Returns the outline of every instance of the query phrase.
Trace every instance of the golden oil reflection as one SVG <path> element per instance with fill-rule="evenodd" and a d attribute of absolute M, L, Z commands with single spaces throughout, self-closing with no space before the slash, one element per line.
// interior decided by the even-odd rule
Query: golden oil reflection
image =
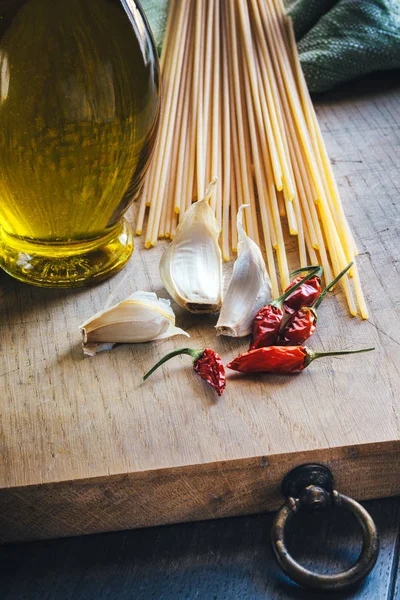
<path fill-rule="evenodd" d="M 8 57 L 6 52 L 0 50 L 0 102 L 4 103 L 8 96 L 10 77 L 10 71 Z"/>

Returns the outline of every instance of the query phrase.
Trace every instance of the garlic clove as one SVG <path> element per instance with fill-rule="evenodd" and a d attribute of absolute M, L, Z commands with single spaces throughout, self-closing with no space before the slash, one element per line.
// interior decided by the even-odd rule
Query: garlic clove
<path fill-rule="evenodd" d="M 186 332 L 175 326 L 175 315 L 168 300 L 158 298 L 155 293 L 149 292 L 137 291 L 118 304 L 96 314 L 80 326 L 84 353 L 93 356 L 98 352 L 111 349 L 115 343 L 137 343 L 168 338 L 177 335 L 183 335 L 190 337 Z"/>
<path fill-rule="evenodd" d="M 237 217 L 238 243 L 238 257 L 235 262 L 232 275 L 216 327 L 217 335 L 223 335 L 235 337 L 243 337 L 250 334 L 252 330 L 252 324 L 255 316 L 261 307 L 272 301 L 271 284 L 260 248 L 246 233 L 243 226 L 243 209 L 250 205 L 242 205 L 239 209 Z"/>
<path fill-rule="evenodd" d="M 208 202 L 214 190 L 217 181 L 215 177 L 208 187 L 204 199 L 195 202 L 186 213 L 178 227 L 174 238 L 165 251 L 160 262 L 160 275 L 167 291 L 178 304 L 193 313 L 206 313 L 218 311 L 221 307 L 223 294 L 222 257 L 218 242 L 219 234 L 218 223 Z"/>
<path fill-rule="evenodd" d="M 84 354 L 88 356 L 93 357 L 98 353 L 103 351 L 110 350 L 114 347 L 115 343 L 88 343 L 82 345 Z"/>

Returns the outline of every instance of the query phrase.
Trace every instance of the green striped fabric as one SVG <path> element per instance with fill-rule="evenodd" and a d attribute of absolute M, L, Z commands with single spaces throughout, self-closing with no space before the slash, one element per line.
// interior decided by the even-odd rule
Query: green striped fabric
<path fill-rule="evenodd" d="M 285 0 L 288 12 L 293 19 L 301 62 L 309 88 L 313 92 L 326 91 L 341 83 L 363 75 L 381 70 L 400 69 L 400 0 Z M 142 0 L 142 4 L 147 16 L 159 50 L 162 45 L 168 8 L 168 0 Z"/>

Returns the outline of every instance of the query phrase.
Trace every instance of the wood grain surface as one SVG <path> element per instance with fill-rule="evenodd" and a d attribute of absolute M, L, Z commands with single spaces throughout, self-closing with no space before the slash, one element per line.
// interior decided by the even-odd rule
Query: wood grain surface
<path fill-rule="evenodd" d="M 397 76 L 366 88 L 361 86 L 317 101 L 318 114 L 348 216 L 358 244 L 360 271 L 371 316 L 367 322 L 349 317 L 341 291 L 337 289 L 321 306 L 318 330 L 309 344 L 313 349 L 330 350 L 377 346 L 374 354 L 317 361 L 302 375 L 246 377 L 230 374 L 226 392 L 220 400 L 193 374 L 188 357 L 176 358 L 143 385 L 141 375 L 165 353 L 188 342 L 182 337 L 155 343 L 121 346 L 92 358 L 82 356 L 78 325 L 103 307 L 119 283 L 116 301 L 137 290 L 151 290 L 167 298 L 157 270 L 163 244 L 149 251 L 141 250 L 139 239 L 128 267 L 108 282 L 83 290 L 44 290 L 17 283 L 4 274 L 0 274 L 0 539 L 4 541 L 65 535 L 254 512 L 279 505 L 279 481 L 289 466 L 312 459 L 329 463 L 333 469 L 341 491 L 363 499 L 400 494 L 399 441 L 400 422 L 399 331 L 399 203 L 400 87 Z M 214 337 L 215 316 L 194 317 L 175 306 L 178 324 L 191 334 L 191 347 L 212 346 L 227 361 L 247 347 L 247 341 Z M 292 268 L 298 267 L 294 252 L 290 253 Z"/>
<path fill-rule="evenodd" d="M 285 577 L 275 562 L 269 542 L 269 534 L 273 515 L 261 515 L 84 537 L 4 546 L 0 550 L 0 588 L 2 600 L 330 600 L 400 600 L 400 589 L 395 585 L 398 580 L 400 503 L 398 498 L 366 502 L 366 507 L 376 522 L 381 538 L 381 548 L 377 564 L 367 579 L 355 588 L 345 593 L 320 593 L 302 589 Z M 348 515 L 336 512 L 315 514 L 293 521 L 287 540 L 291 551 L 302 564 L 324 573 L 330 573 L 347 568 L 360 552 L 361 536 L 354 520 Z"/>

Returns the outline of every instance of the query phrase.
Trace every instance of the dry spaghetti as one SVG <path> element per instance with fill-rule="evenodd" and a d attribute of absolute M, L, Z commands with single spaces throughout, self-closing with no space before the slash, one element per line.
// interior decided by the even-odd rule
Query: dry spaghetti
<path fill-rule="evenodd" d="M 172 238 L 180 221 L 192 202 L 203 197 L 206 185 L 213 177 L 218 177 L 218 189 L 211 204 L 221 229 L 221 246 L 224 259 L 229 260 L 237 245 L 236 216 L 239 205 L 250 204 L 245 214 L 247 234 L 263 247 L 275 297 L 289 284 L 289 265 L 287 250 L 289 235 L 297 239 L 299 265 L 322 263 L 329 282 L 353 260 L 354 266 L 341 280 L 351 315 L 368 316 L 355 259 L 357 251 L 343 208 L 326 149 L 301 68 L 290 19 L 286 16 L 281 0 L 186 0 L 171 0 L 161 62 L 163 81 L 163 104 L 158 141 L 139 201 L 136 231 L 139 236 L 143 231 L 147 213 L 145 244 L 147 248 L 154 246 L 159 238 Z"/>

